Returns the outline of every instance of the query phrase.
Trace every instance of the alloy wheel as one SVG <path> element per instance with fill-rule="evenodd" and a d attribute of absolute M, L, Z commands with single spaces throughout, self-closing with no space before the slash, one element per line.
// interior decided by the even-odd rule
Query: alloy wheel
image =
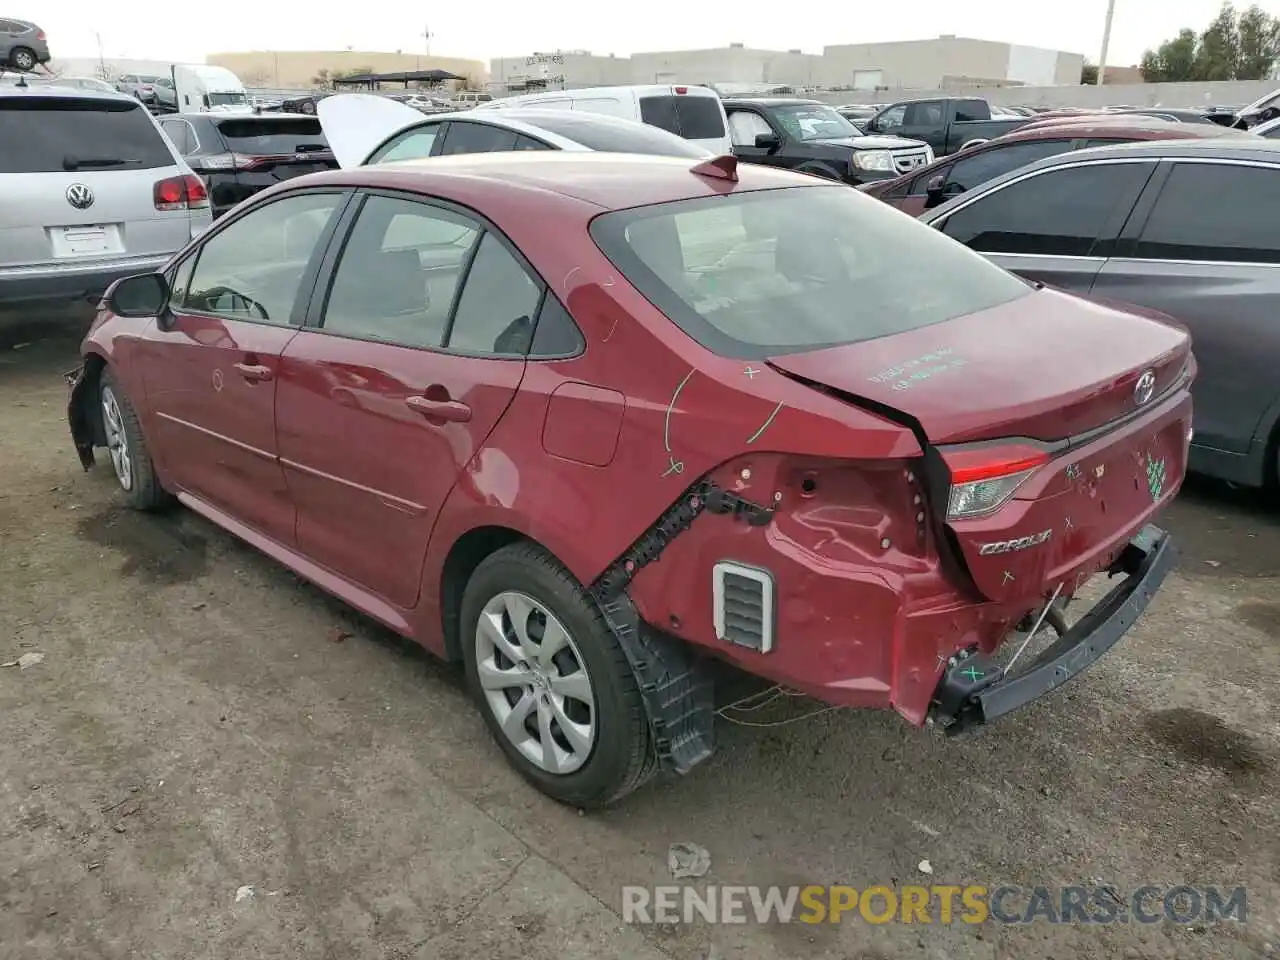
<path fill-rule="evenodd" d="M 126 492 L 133 489 L 133 474 L 130 448 L 119 404 L 111 387 L 104 385 L 101 391 L 101 401 L 103 416 L 103 422 L 110 458 L 121 486 Z"/>
<path fill-rule="evenodd" d="M 29 71 L 34 69 L 35 65 L 35 60 L 33 55 L 25 50 L 20 50 L 15 52 L 13 58 L 14 66 L 21 71 Z"/>
<path fill-rule="evenodd" d="M 484 697 L 504 736 L 533 764 L 548 773 L 563 775 L 575 772 L 588 760 L 597 735 L 597 710 L 585 660 L 567 629 L 541 602 L 519 592 L 503 592 L 493 597 L 483 608 L 475 632 L 476 668 Z"/>

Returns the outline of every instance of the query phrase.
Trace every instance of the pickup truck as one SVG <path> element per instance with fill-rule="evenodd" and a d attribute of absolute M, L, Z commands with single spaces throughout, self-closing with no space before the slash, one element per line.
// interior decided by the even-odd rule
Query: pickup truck
<path fill-rule="evenodd" d="M 733 98 L 722 101 L 728 120 L 733 153 L 740 161 L 782 167 L 854 185 L 890 179 L 933 162 L 933 153 L 925 143 L 893 136 L 866 136 L 832 107 L 818 101 L 793 98 Z"/>
<path fill-rule="evenodd" d="M 861 126 L 869 134 L 892 135 L 927 142 L 938 157 L 959 151 L 967 142 L 993 139 L 1018 128 L 1031 120 L 1026 117 L 993 119 L 989 103 L 981 98 L 950 98 L 901 101 L 885 107 Z"/>

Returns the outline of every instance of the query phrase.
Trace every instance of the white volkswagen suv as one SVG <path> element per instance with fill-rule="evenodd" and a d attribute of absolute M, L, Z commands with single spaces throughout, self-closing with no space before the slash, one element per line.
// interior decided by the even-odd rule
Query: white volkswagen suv
<path fill-rule="evenodd" d="M 23 301 L 91 299 L 119 277 L 156 270 L 212 222 L 208 197 L 202 180 L 189 169 L 139 100 L 120 94 L 33 84 L 0 86 L 0 256 L 0 305 Z"/>

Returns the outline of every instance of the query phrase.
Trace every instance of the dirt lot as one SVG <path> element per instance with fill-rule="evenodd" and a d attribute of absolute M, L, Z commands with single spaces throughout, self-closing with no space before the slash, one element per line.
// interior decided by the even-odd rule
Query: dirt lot
<path fill-rule="evenodd" d="M 38 652 L 42 662 L 0 671 L 0 957 L 7 958 L 570 958 L 926 958 L 970 960 L 1118 957 L 1257 957 L 1280 951 L 1280 594 L 1280 512 L 1256 498 L 1197 483 L 1166 517 L 1185 551 L 1181 565 L 1138 627 L 1081 682 L 977 737 L 949 742 L 884 715 L 838 712 L 771 730 L 724 726 L 716 759 L 687 779 L 653 786 L 608 815 L 581 816 L 536 795 L 509 769 L 464 696 L 459 671 L 433 661 L 186 511 L 150 518 L 117 510 L 109 468 L 82 473 L 67 438 L 60 372 L 75 362 L 74 340 L 0 348 L 0 662 Z M 668 883 L 667 846 L 689 840 L 710 850 L 715 884 L 877 883 L 1160 884 L 1248 885 L 1248 923 L 1210 926 L 875 926 L 871 924 L 629 927 L 620 919 L 622 885 Z"/>

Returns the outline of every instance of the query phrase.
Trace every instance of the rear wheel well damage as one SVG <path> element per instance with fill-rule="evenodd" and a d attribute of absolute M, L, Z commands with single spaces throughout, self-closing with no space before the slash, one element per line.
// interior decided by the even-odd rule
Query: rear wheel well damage
<path fill-rule="evenodd" d="M 462 602 L 467 584 L 475 570 L 489 555 L 510 544 L 527 538 L 513 529 L 495 526 L 485 526 L 470 530 L 455 542 L 445 560 L 441 581 L 441 613 L 445 655 L 447 660 L 456 662 L 462 660 L 461 612 Z"/>

